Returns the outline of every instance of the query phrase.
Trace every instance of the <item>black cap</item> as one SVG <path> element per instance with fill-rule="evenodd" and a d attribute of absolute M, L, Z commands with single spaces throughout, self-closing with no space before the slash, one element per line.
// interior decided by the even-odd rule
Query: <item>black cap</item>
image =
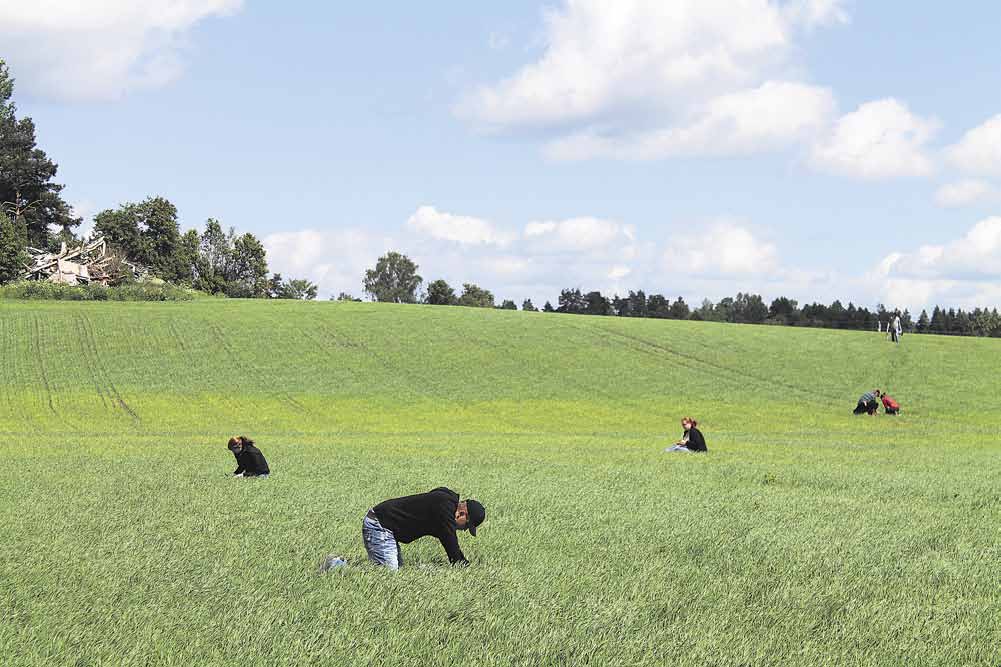
<path fill-rule="evenodd" d="M 468 519 L 468 530 L 472 536 L 476 536 L 477 527 L 485 520 L 485 509 L 482 504 L 475 500 L 471 499 L 466 500 Z"/>

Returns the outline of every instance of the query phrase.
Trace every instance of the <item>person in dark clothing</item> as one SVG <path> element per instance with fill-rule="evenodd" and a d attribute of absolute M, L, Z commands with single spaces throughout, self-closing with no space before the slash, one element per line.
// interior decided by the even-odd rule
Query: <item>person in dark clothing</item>
<path fill-rule="evenodd" d="M 244 436 L 237 436 L 230 439 L 228 443 L 228 448 L 235 456 L 238 466 L 233 475 L 237 477 L 256 477 L 267 478 L 270 473 L 269 466 L 261 451 L 254 445 L 254 441 Z"/>
<path fill-rule="evenodd" d="M 878 400 L 881 394 L 879 389 L 875 389 L 862 395 L 859 399 L 856 407 L 852 413 L 856 415 L 865 414 L 873 415 L 877 413 L 879 405 Z"/>
<path fill-rule="evenodd" d="M 408 544 L 426 535 L 437 538 L 445 550 L 451 564 L 469 564 L 459 546 L 456 531 L 467 530 L 474 536 L 485 518 L 485 509 L 478 501 L 471 499 L 460 501 L 457 493 L 445 487 L 439 487 L 427 493 L 412 495 L 384 501 L 369 510 L 363 522 L 362 534 L 369 560 L 376 564 L 395 570 L 400 568 L 403 562 L 400 544 Z"/>
<path fill-rule="evenodd" d="M 681 439 L 665 451 L 676 452 L 707 452 L 707 447 L 703 435 L 697 428 L 697 421 L 690 417 L 684 417 L 681 422 L 684 430 L 684 433 Z"/>

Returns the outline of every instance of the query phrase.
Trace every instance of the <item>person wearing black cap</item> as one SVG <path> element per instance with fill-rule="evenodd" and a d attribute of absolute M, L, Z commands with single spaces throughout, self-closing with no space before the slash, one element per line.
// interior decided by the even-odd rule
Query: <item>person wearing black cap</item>
<path fill-rule="evenodd" d="M 471 499 L 460 501 L 457 493 L 445 487 L 439 487 L 427 493 L 412 495 L 384 501 L 369 510 L 363 522 L 362 534 L 369 560 L 376 564 L 395 570 L 400 568 L 403 562 L 400 544 L 408 544 L 423 536 L 432 536 L 438 538 L 444 548 L 451 564 L 469 564 L 459 546 L 456 531 L 467 530 L 474 536 L 485 518 L 485 509 L 478 501 Z"/>

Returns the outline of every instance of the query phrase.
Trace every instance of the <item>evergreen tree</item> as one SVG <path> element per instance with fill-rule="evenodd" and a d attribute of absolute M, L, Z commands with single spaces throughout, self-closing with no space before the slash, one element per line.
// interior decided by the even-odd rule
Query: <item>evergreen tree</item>
<path fill-rule="evenodd" d="M 930 322 L 929 329 L 930 333 L 942 333 L 946 332 L 946 325 L 944 313 L 940 307 L 936 305 L 933 310 Z"/>
<path fill-rule="evenodd" d="M 637 290 L 636 292 L 630 291 L 628 297 L 629 306 L 628 309 L 628 316 L 635 317 L 646 317 L 648 313 L 647 299 L 644 290 Z"/>
<path fill-rule="evenodd" d="M 579 288 L 572 289 L 568 288 L 562 290 L 558 301 L 559 305 L 557 309 L 558 312 L 576 314 L 580 314 L 586 312 L 587 304 Z"/>
<path fill-rule="evenodd" d="M 599 291 L 592 291 L 583 296 L 585 303 L 583 312 L 590 315 L 606 316 L 611 314 L 611 304 L 607 298 L 602 295 Z"/>
<path fill-rule="evenodd" d="M 547 312 L 549 313 L 556 312 L 551 303 L 547 300 L 544 305 L 543 310 L 543 312 Z"/>
<path fill-rule="evenodd" d="M 17 119 L 16 107 L 12 100 L 14 82 L 4 61 L 0 59 L 0 207 L 13 221 L 16 227 L 23 225 L 27 232 L 27 244 L 42 248 L 50 247 L 55 240 L 49 226 L 61 228 L 59 234 L 62 239 L 75 238 L 71 231 L 81 223 L 81 219 L 73 216 L 69 207 L 61 197 L 62 185 L 54 183 L 58 167 L 36 144 L 36 128 L 31 118 Z"/>
<path fill-rule="evenodd" d="M 690 309 L 681 296 L 680 295 L 670 307 L 671 317 L 674 319 L 688 319 L 690 315 Z"/>
<path fill-rule="evenodd" d="M 528 312 L 537 312 L 538 310 L 532 303 L 531 299 L 524 299 L 522 306 L 522 310 Z"/>
<path fill-rule="evenodd" d="M 24 249 L 24 245 L 17 232 L 13 222 L 0 210 L 0 285 L 16 280 L 20 275 L 28 259 Z"/>
<path fill-rule="evenodd" d="M 929 329 L 930 324 L 928 315 L 926 310 L 922 309 L 918 320 L 916 326 L 916 333 L 927 333 Z"/>
<path fill-rule="evenodd" d="M 670 303 L 662 294 L 653 294 L 648 297 L 647 302 L 648 316 L 655 318 L 671 318 Z"/>

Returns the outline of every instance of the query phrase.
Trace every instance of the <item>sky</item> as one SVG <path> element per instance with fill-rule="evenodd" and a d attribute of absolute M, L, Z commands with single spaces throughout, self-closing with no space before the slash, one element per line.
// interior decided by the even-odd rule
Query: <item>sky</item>
<path fill-rule="evenodd" d="M 742 292 L 897 308 L 1001 306 L 1001 72 L 997 39 L 1001 4 L 842 0 L 510 0 L 502 3 L 266 2 L 247 0 L 0 0 L 0 54 L 15 75 L 18 111 L 36 120 L 39 144 L 57 163 L 66 198 L 86 221 L 99 210 L 160 194 L 178 206 L 182 229 L 202 227 L 209 216 L 263 239 L 272 271 L 317 282 L 321 295 L 361 294 L 363 273 L 388 249 L 412 256 L 426 282 L 477 283 L 503 299 L 555 302 L 565 286 L 621 294 L 638 289 L 697 302 Z"/>

